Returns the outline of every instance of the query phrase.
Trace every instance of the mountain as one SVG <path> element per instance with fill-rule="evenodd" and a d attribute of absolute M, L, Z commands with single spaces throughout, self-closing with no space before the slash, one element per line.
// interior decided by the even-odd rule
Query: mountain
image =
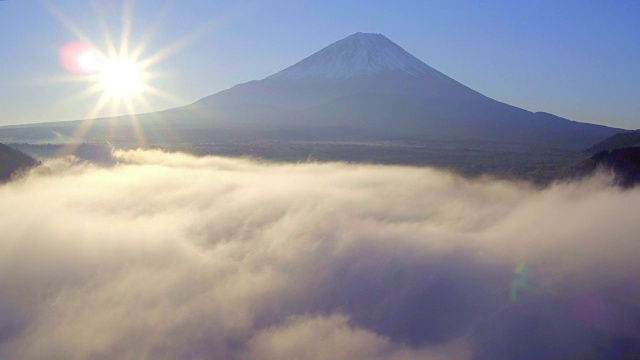
<path fill-rule="evenodd" d="M 80 132 L 85 139 L 130 142 L 142 133 L 150 143 L 201 143 L 223 141 L 291 140 L 296 141 L 387 141 L 391 140 L 416 141 L 468 140 L 505 144 L 582 149 L 622 130 L 598 125 L 575 122 L 546 113 L 533 113 L 486 97 L 430 67 L 381 34 L 356 33 L 332 44 L 291 66 L 264 79 L 237 85 L 181 108 L 138 116 L 137 129 L 127 116 L 87 121 L 48 124 L 26 127 L 0 128 L 0 140 L 18 142 L 23 140 L 36 141 L 67 140 Z"/>
<path fill-rule="evenodd" d="M 571 121 L 546 113 L 534 113 L 493 100 L 465 86 L 430 67 L 381 34 L 356 33 L 329 46 L 293 65 L 262 80 L 245 83 L 200 100 L 190 107 L 205 113 L 217 113 L 233 121 L 248 120 L 242 116 L 232 116 L 248 109 L 259 109 L 251 120 L 260 123 L 273 123 L 301 126 L 340 128 L 352 134 L 361 134 L 373 137 L 425 139 L 447 137 L 571 147 L 585 147 L 619 131 L 608 127 Z"/>
<path fill-rule="evenodd" d="M 640 130 L 633 131 L 627 131 L 619 133 L 607 138 L 601 142 L 587 149 L 585 152 L 592 154 L 594 154 L 605 150 L 609 151 L 622 148 L 631 147 L 636 147 L 640 146 Z"/>
<path fill-rule="evenodd" d="M 206 107 L 229 106 L 241 104 L 259 104 L 290 109 L 306 109 L 349 96 L 366 93 L 423 96 L 468 97 L 477 93 L 432 68 L 413 56 L 384 36 L 379 34 L 356 33 L 329 46 L 293 65 L 262 80 L 245 83 L 200 100 L 196 104 Z"/>
<path fill-rule="evenodd" d="M 0 145 L 0 182 L 5 182 L 11 179 L 11 177 L 23 170 L 30 168 L 39 164 L 36 160 L 20 151 L 14 149 L 1 143 Z"/>

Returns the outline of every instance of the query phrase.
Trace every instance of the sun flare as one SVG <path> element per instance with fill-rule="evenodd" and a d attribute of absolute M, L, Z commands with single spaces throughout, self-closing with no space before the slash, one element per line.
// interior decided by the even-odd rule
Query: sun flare
<path fill-rule="evenodd" d="M 153 27 L 147 29 L 133 28 L 134 1 L 124 1 L 122 7 L 120 37 L 114 35 L 102 15 L 105 11 L 99 3 L 95 4 L 96 23 L 102 28 L 102 40 L 90 36 L 64 13 L 51 3 L 46 4 L 50 11 L 76 38 L 64 44 L 59 49 L 59 62 L 66 74 L 55 77 L 53 81 L 69 82 L 82 84 L 81 89 L 67 99 L 69 105 L 81 101 L 94 101 L 83 118 L 88 119 L 80 124 L 69 138 L 74 139 L 84 139 L 93 125 L 93 120 L 100 117 L 109 118 L 106 124 L 109 128 L 110 133 L 114 133 L 121 122 L 129 122 L 138 145 L 146 145 L 146 138 L 144 128 L 140 123 L 137 114 L 150 112 L 154 109 L 152 103 L 162 100 L 170 104 L 182 104 L 187 101 L 158 88 L 157 79 L 168 75 L 166 72 L 159 72 L 155 67 L 166 58 L 176 53 L 199 37 L 208 26 L 194 30 L 185 37 L 169 43 L 153 52 L 149 52 L 151 43 L 157 29 Z M 155 125 L 162 124 L 162 119 L 157 117 Z M 133 43 L 133 32 L 138 41 Z"/>
<path fill-rule="evenodd" d="M 85 80 L 93 83 L 95 92 L 101 92 L 104 97 L 112 101 L 129 100 L 139 95 L 148 88 L 147 81 L 149 77 L 141 63 L 136 61 L 134 56 L 125 53 L 106 55 L 89 45 L 78 42 L 71 42 L 61 48 L 61 61 L 64 68 L 70 73 L 85 76 Z"/>
<path fill-rule="evenodd" d="M 86 118 L 92 119 L 99 115 L 102 109 L 110 107 L 112 115 L 116 115 L 123 109 L 129 116 L 138 145 L 144 145 L 146 140 L 141 128 L 138 123 L 136 114 L 136 106 L 142 104 L 144 108 L 149 106 L 145 95 L 156 95 L 163 94 L 148 83 L 151 78 L 148 71 L 149 61 L 138 61 L 137 52 L 129 52 L 123 47 L 119 53 L 112 47 L 105 54 L 89 43 L 79 42 L 71 42 L 64 45 L 60 51 L 60 60 L 64 69 L 77 79 L 90 84 L 82 93 L 86 96 L 98 95 L 97 102 Z M 91 122 L 87 122 L 74 133 L 73 138 L 83 138 L 91 126 Z"/>

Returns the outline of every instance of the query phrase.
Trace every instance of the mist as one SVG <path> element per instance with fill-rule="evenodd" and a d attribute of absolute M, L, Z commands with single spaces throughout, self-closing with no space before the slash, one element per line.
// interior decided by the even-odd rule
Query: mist
<path fill-rule="evenodd" d="M 127 359 L 140 358 L 171 359 L 446 359 L 629 358 L 640 350 L 640 264 L 636 259 L 640 251 L 640 190 L 623 190 L 611 185 L 612 179 L 603 173 L 578 182 L 558 183 L 541 190 L 527 183 L 484 178 L 469 180 L 451 173 L 425 168 L 327 163 L 280 164 L 238 159 L 137 150 L 114 152 L 115 166 L 101 167 L 69 158 L 50 161 L 20 179 L 0 187 L 0 342 L 0 357 L 38 359 Z"/>

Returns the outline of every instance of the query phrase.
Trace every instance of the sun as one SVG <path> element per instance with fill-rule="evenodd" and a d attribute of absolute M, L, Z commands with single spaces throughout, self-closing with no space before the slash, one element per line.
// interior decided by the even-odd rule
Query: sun
<path fill-rule="evenodd" d="M 145 76 L 143 69 L 131 59 L 123 58 L 108 59 L 105 64 L 100 68 L 99 75 L 99 80 L 104 89 L 110 96 L 123 98 L 142 93 L 145 88 Z"/>
<path fill-rule="evenodd" d="M 146 145 L 145 127 L 150 123 L 143 123 L 138 115 L 152 112 L 157 104 L 184 104 L 186 100 L 158 88 L 158 83 L 166 85 L 166 78 L 172 73 L 155 68 L 161 62 L 193 42 L 217 23 L 213 20 L 205 26 L 195 29 L 187 35 L 150 52 L 158 27 L 154 26 L 148 29 L 133 27 L 135 1 L 123 1 L 120 10 L 116 6 L 116 11 L 121 11 L 120 36 L 114 36 L 110 22 L 101 15 L 110 11 L 98 2 L 91 2 L 96 16 L 92 24 L 97 24 L 102 33 L 102 39 L 89 36 L 89 32 L 83 31 L 74 21 L 51 2 L 46 2 L 50 13 L 58 19 L 75 38 L 61 45 L 58 51 L 60 65 L 66 74 L 57 76 L 51 79 L 54 83 L 74 83 L 80 85 L 79 90 L 65 100 L 70 106 L 80 104 L 87 106 L 87 113 L 83 116 L 84 120 L 76 129 L 69 139 L 85 139 L 97 119 L 105 118 L 98 124 L 107 126 L 107 134 L 117 134 L 119 127 L 130 125 L 130 129 L 138 145 Z M 153 126 L 163 126 L 163 118 L 159 116 L 153 120 Z"/>
<path fill-rule="evenodd" d="M 60 56 L 63 67 L 71 73 L 85 76 L 85 80 L 93 83 L 92 92 L 102 92 L 103 97 L 111 101 L 129 100 L 133 98 L 140 97 L 142 92 L 149 88 L 147 84 L 149 76 L 141 62 L 136 61 L 134 56 L 125 53 L 106 55 L 88 44 L 77 42 L 71 42 L 62 47 Z"/>
<path fill-rule="evenodd" d="M 82 42 L 71 42 L 64 45 L 60 51 L 60 60 L 64 69 L 83 82 L 91 84 L 81 94 L 85 96 L 98 95 L 97 102 L 87 117 L 89 121 L 80 126 L 73 135 L 74 138 L 83 138 L 91 125 L 91 120 L 98 116 L 103 109 L 110 107 L 112 116 L 120 114 L 122 108 L 128 116 L 138 145 L 146 145 L 146 140 L 137 119 L 135 105 L 142 104 L 146 109 L 148 104 L 146 95 L 163 95 L 160 91 L 151 86 L 148 81 L 153 78 L 147 70 L 151 62 L 147 60 L 138 61 L 138 52 L 128 52 L 125 48 L 121 48 L 119 52 L 112 48 L 103 53 L 90 43 Z"/>
<path fill-rule="evenodd" d="M 64 100 L 71 106 L 86 107 L 87 111 L 83 119 L 113 118 L 120 117 L 119 121 L 128 117 L 135 127 L 138 120 L 137 114 L 153 112 L 159 106 L 166 108 L 188 102 L 172 91 L 168 92 L 161 89 L 172 82 L 166 80 L 175 76 L 172 72 L 157 67 L 163 60 L 195 42 L 199 38 L 218 26 L 219 20 L 213 19 L 183 36 L 165 44 L 158 42 L 157 33 L 168 8 L 158 12 L 156 21 L 148 29 L 134 25 L 135 0 L 126 0 L 115 6 L 112 2 L 90 1 L 96 17 L 90 22 L 92 31 L 85 31 L 56 5 L 49 1 L 45 2 L 50 13 L 59 20 L 74 38 L 61 45 L 58 51 L 60 65 L 66 73 L 57 75 L 50 80 L 55 83 L 76 83 L 79 90 Z M 87 121 L 87 127 L 73 137 L 83 137 L 93 122 Z M 149 18 L 149 14 L 141 18 Z M 119 26 L 118 31 L 113 28 Z"/>

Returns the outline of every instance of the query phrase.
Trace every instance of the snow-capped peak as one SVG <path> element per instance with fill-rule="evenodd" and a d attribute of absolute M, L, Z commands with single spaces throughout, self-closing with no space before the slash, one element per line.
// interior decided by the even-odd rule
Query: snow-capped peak
<path fill-rule="evenodd" d="M 358 32 L 334 43 L 297 63 L 271 76 L 273 78 L 305 79 L 312 78 L 348 78 L 361 75 L 371 75 L 386 70 L 399 70 L 414 76 L 418 76 L 428 73 L 441 77 L 441 74 L 424 63 L 381 34 L 363 33 Z"/>

